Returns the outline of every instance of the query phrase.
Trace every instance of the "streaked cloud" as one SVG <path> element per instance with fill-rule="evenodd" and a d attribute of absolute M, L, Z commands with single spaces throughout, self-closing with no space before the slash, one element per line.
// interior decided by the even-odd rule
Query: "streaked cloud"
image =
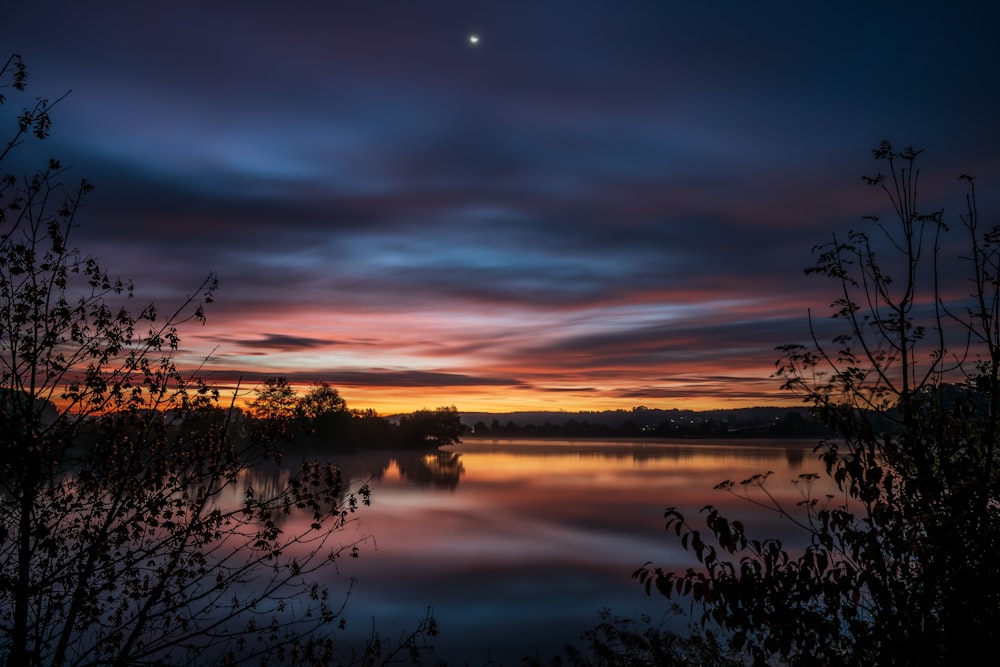
<path fill-rule="evenodd" d="M 960 206 L 959 172 L 978 175 L 983 213 L 999 210 L 1000 130 L 995 120 L 1000 84 L 997 10 L 980 2 L 927 6 L 716 3 L 609 2 L 541 3 L 241 3 L 239 9 L 182 1 L 164 5 L 106 2 L 100 15 L 88 6 L 42 0 L 5 9 L 0 41 L 23 55 L 32 72 L 30 95 L 72 94 L 57 108 L 52 139 L 22 151 L 20 167 L 55 154 L 98 186 L 81 219 L 76 243 L 137 283 L 138 298 L 168 305 L 181 299 L 210 271 L 218 271 L 221 288 L 206 325 L 183 330 L 184 362 L 205 364 L 222 385 L 282 373 L 303 384 L 324 380 L 342 388 L 350 406 L 394 411 L 449 404 L 471 411 L 742 405 L 793 401 L 771 377 L 776 345 L 807 339 L 806 309 L 821 313 L 831 298 L 820 280 L 803 276 L 813 246 L 862 223 L 861 215 L 886 211 L 885 200 L 858 179 L 876 168 L 867 151 L 882 138 L 927 147 L 924 190 L 931 206 Z M 483 36 L 474 49 L 466 42 L 471 25 Z"/>

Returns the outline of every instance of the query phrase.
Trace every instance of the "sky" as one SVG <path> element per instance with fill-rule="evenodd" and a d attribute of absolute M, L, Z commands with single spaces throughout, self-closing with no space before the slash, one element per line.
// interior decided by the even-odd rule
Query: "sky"
<path fill-rule="evenodd" d="M 879 170 L 870 151 L 883 139 L 924 148 L 923 186 L 929 205 L 959 213 L 963 172 L 976 175 L 983 219 L 996 219 L 1000 188 L 1000 9 L 992 2 L 710 2 L 557 0 L 248 2 L 70 3 L 41 0 L 0 9 L 0 46 L 22 56 L 30 72 L 28 95 L 12 99 L 2 116 L 26 99 L 71 93 L 55 108 L 51 138 L 22 146 L 17 159 L 33 164 L 52 154 L 97 186 L 83 210 L 75 243 L 136 285 L 136 301 L 154 301 L 167 311 L 214 271 L 221 284 L 205 325 L 184 326 L 179 360 L 225 388 L 279 374 L 302 386 L 328 381 L 353 408 L 391 413 L 453 405 L 460 411 L 579 410 L 654 408 L 703 409 L 798 403 L 773 376 L 778 344 L 808 342 L 808 309 L 822 314 L 832 298 L 830 284 L 803 274 L 815 245 L 863 224 L 862 216 L 886 211 L 887 201 L 859 178 Z"/>

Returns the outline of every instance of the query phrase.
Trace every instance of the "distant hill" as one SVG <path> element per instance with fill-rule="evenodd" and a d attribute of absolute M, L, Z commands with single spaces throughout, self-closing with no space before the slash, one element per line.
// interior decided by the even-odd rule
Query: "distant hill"
<path fill-rule="evenodd" d="M 811 410 L 801 407 L 752 407 L 701 411 L 670 409 L 637 408 L 626 410 L 568 412 L 558 411 L 527 411 L 502 413 L 468 412 L 460 414 L 461 422 L 477 435 L 528 436 L 642 436 L 665 437 L 734 436 L 808 437 L 826 434 L 825 429 L 814 420 Z"/>

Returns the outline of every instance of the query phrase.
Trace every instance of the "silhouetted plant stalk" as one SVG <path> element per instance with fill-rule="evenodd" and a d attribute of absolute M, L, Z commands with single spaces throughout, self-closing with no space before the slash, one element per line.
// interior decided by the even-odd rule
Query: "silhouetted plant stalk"
<path fill-rule="evenodd" d="M 249 419 L 232 405 L 220 407 L 218 392 L 196 373 L 184 373 L 175 366 L 180 326 L 205 322 L 204 306 L 212 301 L 217 279 L 211 274 L 165 318 L 153 305 L 131 310 L 132 284 L 110 275 L 98 261 L 69 246 L 83 197 L 93 189 L 84 181 L 74 189 L 64 188 L 64 167 L 52 159 L 44 169 L 26 178 L 0 176 L 0 663 L 10 667 L 160 664 L 377 664 L 400 647 L 379 641 L 377 650 L 351 655 L 335 649 L 332 630 L 343 625 L 343 607 L 350 589 L 335 601 L 316 575 L 344 556 L 356 557 L 362 537 L 339 540 L 358 506 L 369 503 L 368 486 L 351 484 L 334 464 L 311 460 L 258 488 L 253 485 L 264 465 L 277 461 L 274 425 L 282 414 Z M 0 145 L 0 160 L 27 139 L 48 136 L 51 105 L 43 100 L 18 115 L 12 138 Z M 0 69 L 0 82 L 22 92 L 27 76 L 16 55 Z M 419 651 L 435 627 L 429 617 L 400 642 L 405 649 Z M 338 405 L 328 391 L 314 399 L 316 409 Z"/>
<path fill-rule="evenodd" d="M 886 192 L 896 217 L 892 225 L 867 217 L 880 237 L 873 241 L 868 231 L 855 231 L 816 248 L 818 262 L 806 272 L 830 278 L 837 289 L 831 316 L 839 331 L 826 342 L 826 329 L 810 317 L 811 346 L 782 345 L 776 373 L 786 389 L 798 393 L 840 437 L 821 442 L 816 451 L 842 495 L 817 498 L 806 492 L 797 509 L 783 508 L 767 494 L 764 476 L 719 485 L 723 490 L 757 490 L 760 503 L 793 519 L 803 531 L 805 548 L 793 552 L 776 539 L 752 539 L 741 522 L 728 520 L 714 506 L 704 507 L 706 534 L 688 522 L 676 507 L 666 509 L 667 528 L 703 565 L 681 573 L 645 566 L 634 574 L 649 592 L 654 588 L 667 597 L 688 596 L 702 607 L 701 623 L 723 631 L 732 649 L 746 652 L 760 665 L 776 659 L 791 664 L 934 664 L 972 662 L 1000 654 L 1000 575 L 993 562 L 1000 549 L 1000 482 L 995 465 L 1000 388 L 1000 228 L 981 229 L 972 177 L 961 176 L 969 187 L 961 220 L 967 240 L 964 275 L 952 275 L 954 264 L 944 260 L 949 231 L 942 211 L 922 213 L 918 197 L 920 150 L 896 150 L 885 141 L 873 153 L 888 171 L 864 181 Z"/>

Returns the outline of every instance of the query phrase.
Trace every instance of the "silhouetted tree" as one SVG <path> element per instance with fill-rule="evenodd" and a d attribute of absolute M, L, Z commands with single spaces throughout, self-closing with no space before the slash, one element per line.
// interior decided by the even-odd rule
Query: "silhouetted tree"
<path fill-rule="evenodd" d="M 254 390 L 255 398 L 248 406 L 256 420 L 254 432 L 256 438 L 264 444 L 291 443 L 299 432 L 297 419 L 299 399 L 286 376 L 269 376 Z"/>
<path fill-rule="evenodd" d="M 358 449 L 378 443 L 384 444 L 393 442 L 396 427 L 387 418 L 380 415 L 372 409 L 351 410 L 350 434 L 348 445 L 354 449 Z"/>
<path fill-rule="evenodd" d="M 204 322 L 203 305 L 211 301 L 216 283 L 212 274 L 166 318 L 152 304 L 130 311 L 131 284 L 111 276 L 98 261 L 70 247 L 81 200 L 92 188 L 85 182 L 67 189 L 60 164 L 52 159 L 42 170 L 26 177 L 0 175 L 0 515 L 0 663 L 10 667 L 100 665 L 235 664 L 241 662 L 310 665 L 352 661 L 352 656 L 336 652 L 331 634 L 342 608 L 314 575 L 343 554 L 356 555 L 356 543 L 331 539 L 368 495 L 367 488 L 351 488 L 334 465 L 312 461 L 255 489 L 253 470 L 270 457 L 257 438 L 241 437 L 239 412 L 219 407 L 217 392 L 196 376 L 185 375 L 174 364 L 181 324 Z M 0 146 L 0 161 L 32 135 L 40 139 L 48 135 L 51 104 L 41 99 L 17 116 L 11 138 Z M 21 60 L 15 55 L 0 70 L 0 83 L 22 92 L 27 78 Z M 374 663 L 396 655 L 395 649 L 375 640 L 357 654 L 357 662 Z M 404 648 L 411 649 L 428 625 L 422 625 Z M 278 409 L 268 419 L 284 419 Z"/>
<path fill-rule="evenodd" d="M 337 389 L 324 382 L 312 387 L 300 399 L 297 406 L 297 413 L 300 419 L 305 421 L 305 429 L 317 444 L 331 449 L 345 446 L 351 438 L 352 416 L 345 401 L 340 395 Z"/>
<path fill-rule="evenodd" d="M 308 392 L 298 401 L 297 411 L 300 416 L 308 420 L 316 420 L 330 415 L 349 414 L 345 400 L 340 395 L 337 389 L 324 382 L 310 388 Z"/>
<path fill-rule="evenodd" d="M 881 247 L 870 231 L 854 231 L 818 248 L 818 263 L 808 271 L 831 279 L 836 290 L 832 316 L 839 328 L 827 344 L 816 322 L 811 346 L 785 345 L 776 371 L 787 389 L 800 393 L 839 437 L 822 442 L 817 452 L 843 496 L 804 499 L 798 515 L 769 501 L 763 474 L 742 482 L 743 488 L 760 490 L 759 501 L 797 522 L 807 540 L 804 549 L 792 551 L 776 539 L 752 539 L 741 522 L 728 520 L 714 507 L 705 507 L 707 535 L 686 521 L 677 508 L 667 508 L 667 526 L 705 567 L 680 573 L 645 567 L 635 573 L 648 591 L 654 587 L 666 596 L 688 595 L 703 606 L 702 622 L 726 629 L 731 647 L 748 651 L 756 663 L 879 665 L 979 664 L 1000 654 L 1000 573 L 994 561 L 1000 552 L 1000 488 L 996 460 L 1000 408 L 1000 227 L 980 226 L 972 177 L 963 176 L 969 187 L 961 220 L 966 237 L 963 276 L 954 271 L 962 261 L 944 261 L 948 230 L 941 211 L 923 212 L 918 199 L 918 150 L 897 151 L 885 141 L 873 153 L 888 171 L 865 181 L 887 193 L 897 218 L 891 226 L 869 217 L 870 230 L 883 237 Z M 741 485 L 730 481 L 719 487 L 736 491 Z M 802 480 L 807 489 L 814 476 Z"/>
<path fill-rule="evenodd" d="M 407 416 L 401 418 L 399 424 L 399 443 L 405 446 L 430 446 L 434 447 L 456 443 L 465 432 L 465 427 L 461 422 L 459 414 L 454 406 L 436 408 L 435 410 L 419 410 Z"/>

